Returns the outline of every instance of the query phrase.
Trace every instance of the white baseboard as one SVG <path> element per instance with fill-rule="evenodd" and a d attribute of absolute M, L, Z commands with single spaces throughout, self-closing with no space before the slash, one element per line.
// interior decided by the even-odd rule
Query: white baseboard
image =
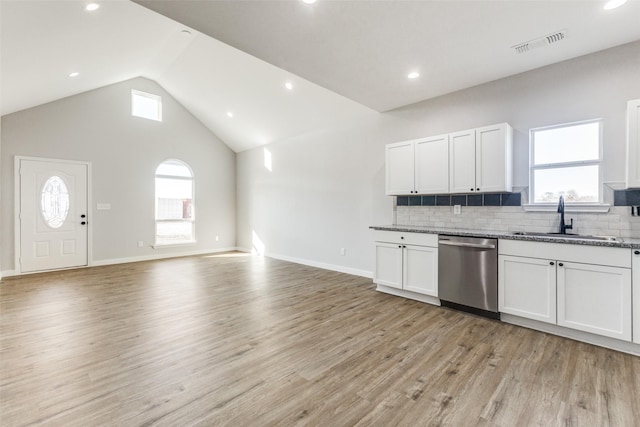
<path fill-rule="evenodd" d="M 441 305 L 439 298 L 427 295 L 417 293 L 400 289 L 390 287 L 378 284 L 376 288 L 377 291 L 401 297 L 415 300 L 439 306 Z"/>
<path fill-rule="evenodd" d="M 149 261 L 170 258 L 201 255 L 231 251 L 252 252 L 251 248 L 233 247 L 221 248 L 206 250 L 190 251 L 170 253 L 155 253 L 150 255 L 101 260 L 95 260 L 91 262 L 90 266 L 102 266 L 145 261 Z M 320 262 L 278 254 L 268 253 L 264 255 L 271 258 L 324 269 L 369 278 L 373 278 L 373 272 Z M 2 271 L 2 277 L 7 277 L 21 275 L 15 270 Z"/>
<path fill-rule="evenodd" d="M 201 255 L 234 251 L 243 251 L 245 250 L 235 247 L 229 247 L 225 248 L 220 248 L 204 250 L 166 253 L 156 253 L 149 255 L 134 257 L 129 257 L 113 259 L 99 260 L 94 260 L 87 266 L 89 267 L 122 264 L 127 263 L 158 260 L 162 259 Z M 16 270 L 6 270 L 1 272 L 1 278 L 31 274 L 34 273 L 21 273 Z M 78 267 L 82 269 L 86 267 Z M 34 272 L 38 274 L 42 272 Z"/>
<path fill-rule="evenodd" d="M 13 276 L 18 275 L 17 271 L 15 270 L 6 270 L 0 272 L 0 278 L 4 278 Z"/>
<path fill-rule="evenodd" d="M 597 335 L 581 331 L 575 330 L 552 324 L 550 324 L 503 313 L 501 313 L 501 321 L 519 326 L 525 327 L 571 339 L 635 355 L 640 357 L 640 345 L 634 343 Z"/>
<path fill-rule="evenodd" d="M 93 261 L 90 266 L 98 266 L 111 265 L 135 262 L 148 261 L 171 258 L 192 256 L 234 251 L 239 249 L 235 247 L 229 247 L 227 248 L 220 248 L 204 250 L 190 251 L 166 253 L 160 253 L 136 257 L 131 257 Z"/>
<path fill-rule="evenodd" d="M 270 253 L 266 253 L 265 256 L 276 259 L 290 262 L 324 269 L 349 274 L 369 278 L 373 278 L 373 272 L 347 267 L 304 259 L 278 254 Z"/>

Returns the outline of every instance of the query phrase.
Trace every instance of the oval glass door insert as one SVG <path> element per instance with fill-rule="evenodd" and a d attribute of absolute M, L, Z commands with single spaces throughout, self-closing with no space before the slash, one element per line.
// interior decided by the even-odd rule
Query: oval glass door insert
<path fill-rule="evenodd" d="M 41 209 L 43 217 L 48 226 L 55 229 L 60 227 L 64 224 L 69 212 L 69 194 L 67 186 L 61 178 L 57 176 L 51 176 L 46 182 L 42 190 L 41 201 Z"/>

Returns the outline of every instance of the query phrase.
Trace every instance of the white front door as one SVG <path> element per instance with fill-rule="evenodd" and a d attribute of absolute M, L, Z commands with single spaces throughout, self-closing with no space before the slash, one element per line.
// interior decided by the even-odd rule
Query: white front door
<path fill-rule="evenodd" d="M 19 263 L 21 272 L 30 272 L 84 266 L 88 265 L 88 217 L 87 192 L 88 164 L 28 159 L 19 159 L 19 217 Z"/>

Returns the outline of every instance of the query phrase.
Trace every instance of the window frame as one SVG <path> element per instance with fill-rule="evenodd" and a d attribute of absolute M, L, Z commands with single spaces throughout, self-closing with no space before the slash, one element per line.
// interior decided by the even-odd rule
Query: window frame
<path fill-rule="evenodd" d="M 195 175 L 190 165 L 182 160 L 174 158 L 164 160 L 157 165 L 154 177 L 154 248 L 161 247 L 168 247 L 190 245 L 197 243 L 195 221 Z M 191 181 L 191 218 L 187 219 L 158 219 L 158 206 L 157 185 L 155 182 L 157 178 L 187 181 Z M 158 223 L 164 222 L 183 222 L 190 223 L 191 227 L 191 239 L 174 242 L 158 242 Z M 190 173 L 190 177 L 175 175 L 157 174 L 159 167 L 168 162 L 178 163 L 187 168 Z"/>
<path fill-rule="evenodd" d="M 535 171 L 547 169 L 563 169 L 580 166 L 598 166 L 598 200 L 586 202 L 565 201 L 565 206 L 574 208 L 594 206 L 609 206 L 603 203 L 604 184 L 603 183 L 603 169 L 602 165 L 603 157 L 603 118 L 586 120 L 559 124 L 534 128 L 529 129 L 529 206 L 535 206 L 540 207 L 551 206 L 555 207 L 557 202 L 535 202 Z M 598 158 L 595 160 L 583 160 L 548 163 L 541 165 L 534 165 L 535 153 L 535 136 L 536 132 L 545 131 L 582 125 L 592 124 L 590 123 L 598 123 Z"/>
<path fill-rule="evenodd" d="M 162 96 L 153 94 L 146 92 L 134 89 L 131 89 L 131 116 L 159 122 L 162 122 Z M 134 113 L 135 107 L 135 96 L 146 98 L 150 99 L 157 102 L 157 118 L 155 118 L 139 115 Z"/>

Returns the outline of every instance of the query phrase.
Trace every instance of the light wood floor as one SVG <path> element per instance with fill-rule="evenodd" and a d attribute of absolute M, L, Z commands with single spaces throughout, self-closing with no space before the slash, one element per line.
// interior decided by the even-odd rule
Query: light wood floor
<path fill-rule="evenodd" d="M 418 426 L 422 425 L 479 426 L 638 426 L 640 422 L 640 358 L 470 315 L 375 292 L 372 280 L 260 257 L 226 254 L 101 267 L 5 279 L 0 288 L 1 334 L 0 425 L 101 426 L 235 426 Z"/>

